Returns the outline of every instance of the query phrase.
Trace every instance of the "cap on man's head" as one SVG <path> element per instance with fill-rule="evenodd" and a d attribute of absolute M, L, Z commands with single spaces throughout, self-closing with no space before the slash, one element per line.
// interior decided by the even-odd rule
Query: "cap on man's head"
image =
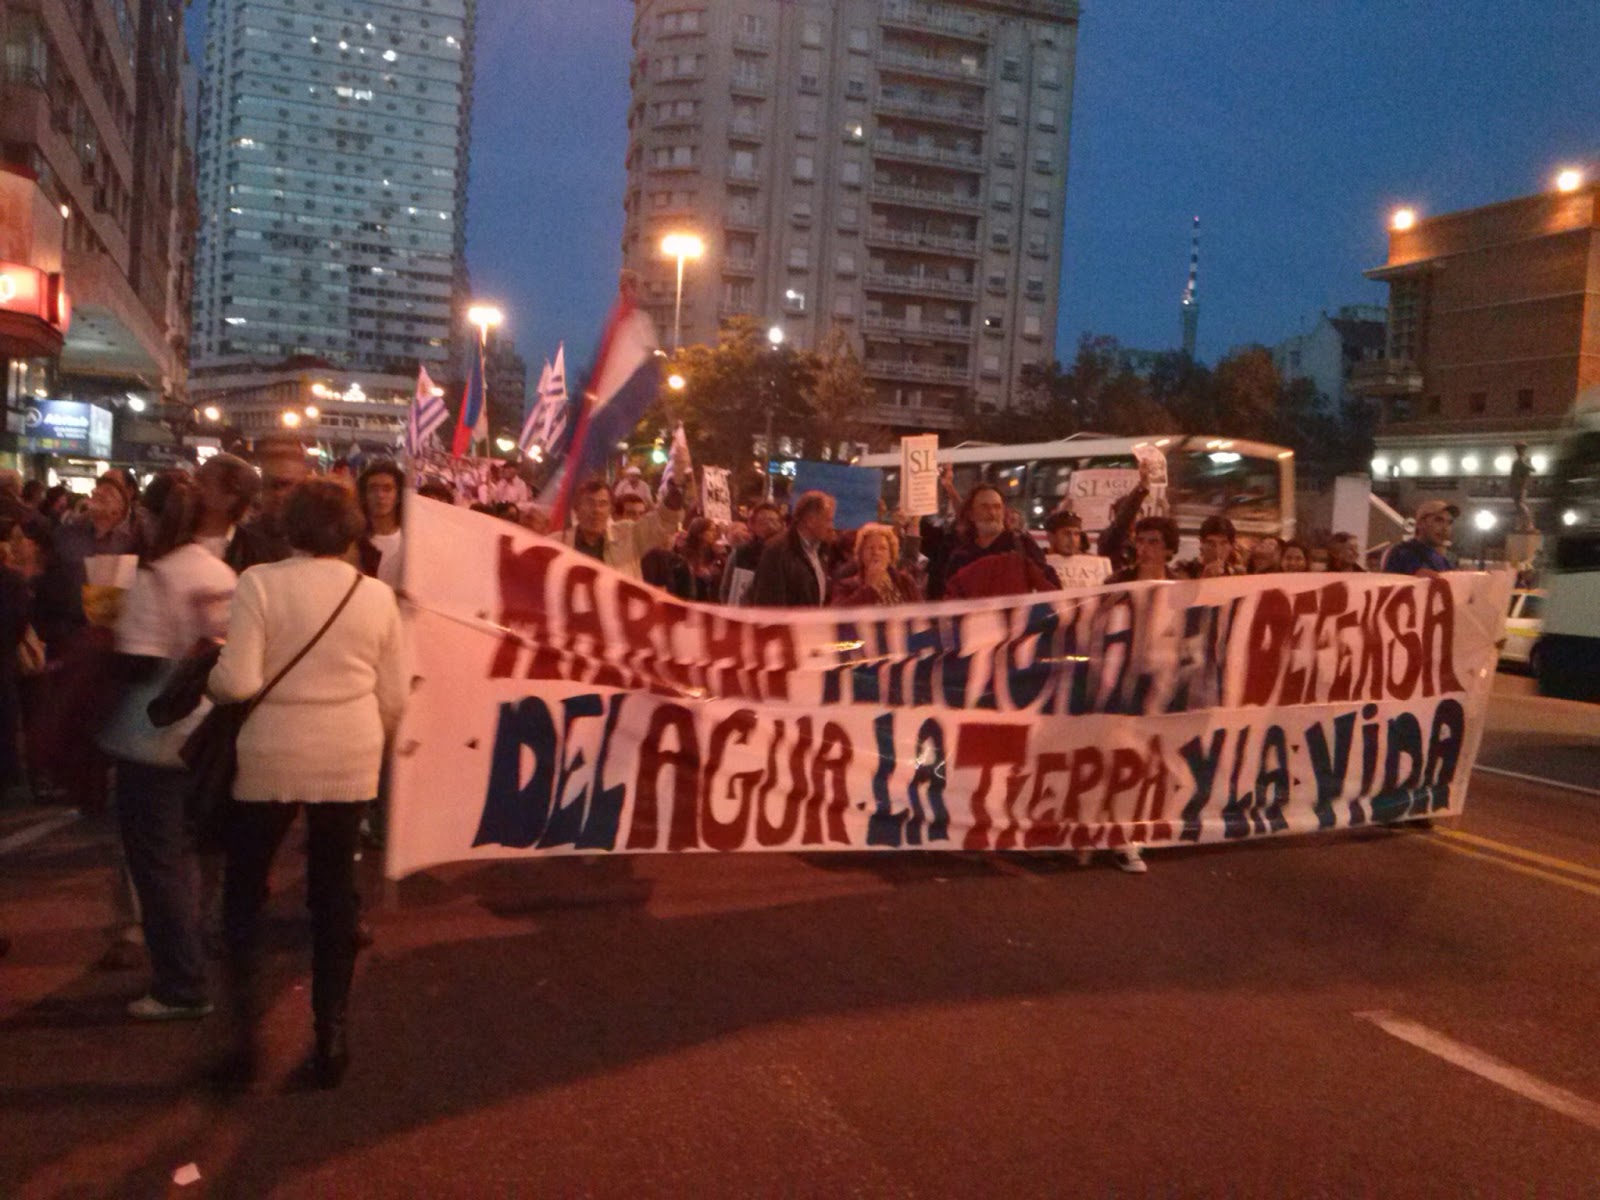
<path fill-rule="evenodd" d="M 1428 517 L 1446 513 L 1453 519 L 1459 518 L 1460 510 L 1458 506 L 1442 500 L 1435 499 L 1423 502 L 1416 511 L 1415 520 L 1420 521 Z"/>
<path fill-rule="evenodd" d="M 1068 528 L 1082 530 L 1083 526 L 1081 518 L 1076 514 L 1069 511 L 1060 511 L 1052 513 L 1046 520 L 1045 529 L 1047 533 L 1052 533 L 1059 529 Z"/>

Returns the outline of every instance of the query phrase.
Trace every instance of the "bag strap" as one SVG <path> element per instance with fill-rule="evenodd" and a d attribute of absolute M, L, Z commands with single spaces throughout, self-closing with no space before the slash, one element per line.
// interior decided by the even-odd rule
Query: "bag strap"
<path fill-rule="evenodd" d="M 300 663 L 328 632 L 349 603 L 364 578 L 358 570 L 352 583 L 332 613 L 317 632 L 300 650 L 266 685 L 249 703 L 246 716 L 263 702 L 270 693 L 294 667 Z"/>

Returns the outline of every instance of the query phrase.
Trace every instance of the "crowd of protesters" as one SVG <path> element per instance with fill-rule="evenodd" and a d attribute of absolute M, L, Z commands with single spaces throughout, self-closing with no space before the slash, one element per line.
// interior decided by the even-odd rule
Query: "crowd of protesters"
<path fill-rule="evenodd" d="M 397 727 L 407 681 L 398 592 L 404 572 L 407 472 L 389 460 L 313 478 L 302 443 L 288 434 L 260 438 L 252 462 L 219 453 L 193 471 L 164 471 L 141 488 L 129 472 L 108 471 L 84 497 L 0 473 L 0 774 L 41 798 L 92 810 L 114 805 L 128 887 L 126 925 L 105 954 L 108 967 L 150 966 L 150 990 L 127 1006 L 134 1020 L 196 1019 L 214 1011 L 207 967 L 208 934 L 221 958 L 230 1035 L 217 1082 L 247 1087 L 257 1071 L 256 1026 L 261 1009 L 260 914 L 273 857 L 297 815 L 306 817 L 315 1048 L 306 1067 L 314 1083 L 336 1087 L 349 1064 L 346 1012 L 356 954 L 365 937 L 358 913 L 355 859 L 381 792 L 385 746 Z M 1266 535 L 1243 545 L 1229 519 L 1214 515 L 1199 527 L 1198 557 L 1179 563 L 1179 526 L 1168 516 L 1146 513 L 1147 479 L 1120 499 L 1096 541 L 1066 503 L 1046 518 L 1041 546 L 998 486 L 982 481 L 958 496 L 948 472 L 940 480 L 948 511 L 919 519 L 888 511 L 855 529 L 837 530 L 835 497 L 807 490 L 787 504 L 753 496 L 724 524 L 700 511 L 687 468 L 654 487 L 634 468 L 615 484 L 585 480 L 573 490 L 571 524 L 556 530 L 516 468 L 474 465 L 472 479 L 423 471 L 416 493 L 514 522 L 689 602 L 776 607 L 875 607 L 1004 597 L 1083 585 L 1302 572 L 1324 567 L 1305 543 Z M 237 740 L 237 773 L 220 833 L 221 873 L 199 853 L 193 834 L 191 769 L 180 751 L 214 704 L 251 705 Z M 1435 500 L 1419 509 L 1415 536 L 1390 548 L 1383 570 L 1414 575 L 1446 571 L 1454 509 Z M 158 727 L 150 702 L 199 657 L 209 665 L 204 700 L 177 721 Z M 1362 571 L 1358 540 L 1340 532 L 1320 550 L 1330 571 Z M 1124 871 L 1147 870 L 1139 845 L 1115 852 Z"/>

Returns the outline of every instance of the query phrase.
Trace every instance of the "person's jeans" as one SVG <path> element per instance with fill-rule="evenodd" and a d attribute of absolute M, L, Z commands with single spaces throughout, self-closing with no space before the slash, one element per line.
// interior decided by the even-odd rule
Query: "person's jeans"
<path fill-rule="evenodd" d="M 205 963 L 200 920 L 198 861 L 188 827 L 184 804 L 189 774 L 182 769 L 158 767 L 120 760 L 116 772 L 116 810 L 128 869 L 139 901 L 141 921 L 153 975 L 151 994 L 163 1004 L 194 1007 L 206 1001 Z"/>
<path fill-rule="evenodd" d="M 266 898 L 269 873 L 274 856 L 297 813 L 304 809 L 307 821 L 307 898 L 313 924 L 312 1008 L 319 1028 L 343 1017 L 354 970 L 359 905 L 355 879 L 355 859 L 364 804 L 339 802 L 297 803 L 234 802 L 225 834 L 224 925 L 232 973 L 246 988 L 254 985 L 260 935 L 260 912 Z"/>

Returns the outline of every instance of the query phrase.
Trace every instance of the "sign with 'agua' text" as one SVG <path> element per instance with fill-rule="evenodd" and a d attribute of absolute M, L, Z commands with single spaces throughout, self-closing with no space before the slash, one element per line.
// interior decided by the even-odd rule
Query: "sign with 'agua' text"
<path fill-rule="evenodd" d="M 412 497 L 407 503 L 407 568 L 418 679 L 396 749 L 388 871 L 394 878 L 440 862 L 536 855 L 716 851 L 1042 850 L 1240 841 L 1459 812 L 1477 749 L 1510 586 L 1509 576 L 1462 573 L 1439 578 L 1303 574 L 1133 584 L 977 602 L 850 610 L 728 609 L 683 603 L 567 548 L 470 511 Z"/>

